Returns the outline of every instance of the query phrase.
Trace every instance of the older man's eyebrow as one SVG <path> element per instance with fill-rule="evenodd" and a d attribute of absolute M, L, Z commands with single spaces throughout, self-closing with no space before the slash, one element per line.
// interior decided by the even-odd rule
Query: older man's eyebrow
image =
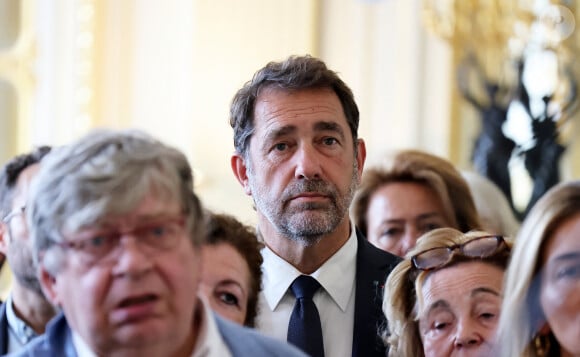
<path fill-rule="evenodd" d="M 269 131 L 265 137 L 266 140 L 274 140 L 277 138 L 293 133 L 297 131 L 297 128 L 293 125 L 286 125 Z"/>
<path fill-rule="evenodd" d="M 334 122 L 323 121 L 319 121 L 314 124 L 314 130 L 317 131 L 332 131 L 337 133 L 341 138 L 341 139 L 344 138 L 344 132 L 341 126 L 338 124 Z"/>
<path fill-rule="evenodd" d="M 285 136 L 296 132 L 297 128 L 293 125 L 288 125 L 277 128 L 268 131 L 264 137 L 264 140 L 261 141 L 261 145 L 262 149 L 266 149 L 270 146 L 272 142 L 274 142 L 280 138 Z"/>

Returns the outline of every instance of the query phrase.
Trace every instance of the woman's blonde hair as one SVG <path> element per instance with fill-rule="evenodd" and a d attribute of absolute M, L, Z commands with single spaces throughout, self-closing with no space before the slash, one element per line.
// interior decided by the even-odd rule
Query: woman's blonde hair
<path fill-rule="evenodd" d="M 424 356 L 422 341 L 419 334 L 418 307 L 421 298 L 418 294 L 422 285 L 430 272 L 416 270 L 411 260 L 414 255 L 429 249 L 439 247 L 450 247 L 461 244 L 476 238 L 490 236 L 488 232 L 476 231 L 464 233 L 452 228 L 440 228 L 426 233 L 418 240 L 417 244 L 393 270 L 387 278 L 383 303 L 383 310 L 388 322 L 388 331 L 383 331 L 383 340 L 389 347 L 389 356 L 409 356 L 420 357 Z M 506 269 L 512 244 L 510 240 L 505 240 L 507 248 L 501 250 L 489 257 L 483 258 L 471 258 L 454 253 L 450 261 L 438 269 L 449 267 L 464 262 L 484 262 Z"/>
<path fill-rule="evenodd" d="M 409 182 L 422 184 L 430 188 L 440 200 L 444 210 L 443 214 L 452 227 L 464 232 L 482 228 L 472 195 L 469 187 L 459 171 L 447 160 L 425 152 L 416 150 L 403 150 L 395 153 L 392 158 L 387 158 L 384 163 L 365 170 L 363 174 L 362 179 L 352 206 L 352 211 L 356 225 L 364 234 L 368 236 L 368 226 L 367 213 L 371 198 L 377 190 L 387 184 L 395 182 Z"/>
<path fill-rule="evenodd" d="M 498 331 L 498 347 L 502 356 L 514 357 L 525 356 L 539 356 L 534 345 L 534 340 L 545 319 L 539 303 L 539 296 L 541 285 L 541 279 L 540 274 L 542 266 L 541 255 L 544 247 L 556 229 L 566 220 L 576 214 L 580 213 L 580 181 L 572 181 L 557 185 L 550 190 L 535 204 L 524 221 L 516 238 L 511 262 L 506 274 L 503 304 Z M 548 336 L 552 341 L 549 355 L 559 348 L 553 336 Z"/>

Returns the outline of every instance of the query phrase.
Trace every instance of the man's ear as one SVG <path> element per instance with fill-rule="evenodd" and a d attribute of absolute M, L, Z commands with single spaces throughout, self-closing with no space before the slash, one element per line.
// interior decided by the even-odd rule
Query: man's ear
<path fill-rule="evenodd" d="M 0 253 L 1 253 L 6 256 L 8 248 L 8 243 L 10 239 L 9 235 L 10 233 L 6 222 L 0 221 Z"/>
<path fill-rule="evenodd" d="M 359 138 L 355 144 L 357 147 L 357 155 L 355 159 L 356 161 L 357 159 L 358 177 L 358 183 L 360 184 L 361 179 L 364 168 L 364 166 L 366 159 L 366 145 L 363 139 Z"/>
<path fill-rule="evenodd" d="M 237 180 L 239 181 L 243 188 L 245 193 L 250 196 L 252 194 L 248 179 L 247 172 L 247 168 L 246 163 L 242 155 L 236 152 L 232 155 L 231 160 L 231 167 L 234 174 Z"/>
<path fill-rule="evenodd" d="M 60 306 L 61 304 L 60 298 L 58 293 L 57 284 L 57 279 L 50 273 L 44 268 L 42 263 L 39 263 L 38 272 L 41 287 L 43 292 L 45 296 L 52 304 L 56 306 Z"/>

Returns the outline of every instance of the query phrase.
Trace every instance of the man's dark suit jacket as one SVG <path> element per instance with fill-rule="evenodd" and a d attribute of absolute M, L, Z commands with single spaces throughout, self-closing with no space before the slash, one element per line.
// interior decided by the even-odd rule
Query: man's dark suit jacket
<path fill-rule="evenodd" d="M 358 242 L 357 259 L 354 327 L 352 357 L 386 357 L 386 349 L 378 333 L 386 327 L 386 319 L 382 311 L 382 301 L 384 286 L 387 276 L 401 259 L 370 244 L 361 232 L 357 230 L 357 238 Z"/>
<path fill-rule="evenodd" d="M 0 355 L 4 355 L 8 353 L 8 346 L 9 328 L 8 321 L 6 313 L 6 303 L 2 302 L 0 306 Z"/>

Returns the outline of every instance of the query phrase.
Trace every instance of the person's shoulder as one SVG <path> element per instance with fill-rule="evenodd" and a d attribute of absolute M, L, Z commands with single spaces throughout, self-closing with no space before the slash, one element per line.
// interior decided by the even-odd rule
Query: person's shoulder
<path fill-rule="evenodd" d="M 284 341 L 277 340 L 271 337 L 266 336 L 260 333 L 256 330 L 238 325 L 214 315 L 221 335 L 234 357 L 255 356 L 293 357 L 308 357 L 302 351 Z"/>
<path fill-rule="evenodd" d="M 77 356 L 72 341 L 71 332 L 65 317 L 62 313 L 59 313 L 47 324 L 45 333 L 33 339 L 20 350 L 7 356 L 14 357 L 27 357 L 31 356 L 38 357 L 50 357 L 54 356 L 65 357 Z"/>
<path fill-rule="evenodd" d="M 15 352 L 6 355 L 6 357 L 47 357 L 56 355 L 48 346 L 45 335 L 40 335 L 32 340 L 25 346 L 21 349 Z"/>
<path fill-rule="evenodd" d="M 6 318 L 6 314 L 7 302 L 6 300 L 0 302 L 0 319 L 4 319 Z"/>
<path fill-rule="evenodd" d="M 380 249 L 376 247 L 367 240 L 363 233 L 359 230 L 357 230 L 357 234 L 359 246 L 359 256 L 365 258 L 362 260 L 368 261 L 375 262 L 384 267 L 390 270 L 402 260 L 401 258 L 393 254 Z"/>

